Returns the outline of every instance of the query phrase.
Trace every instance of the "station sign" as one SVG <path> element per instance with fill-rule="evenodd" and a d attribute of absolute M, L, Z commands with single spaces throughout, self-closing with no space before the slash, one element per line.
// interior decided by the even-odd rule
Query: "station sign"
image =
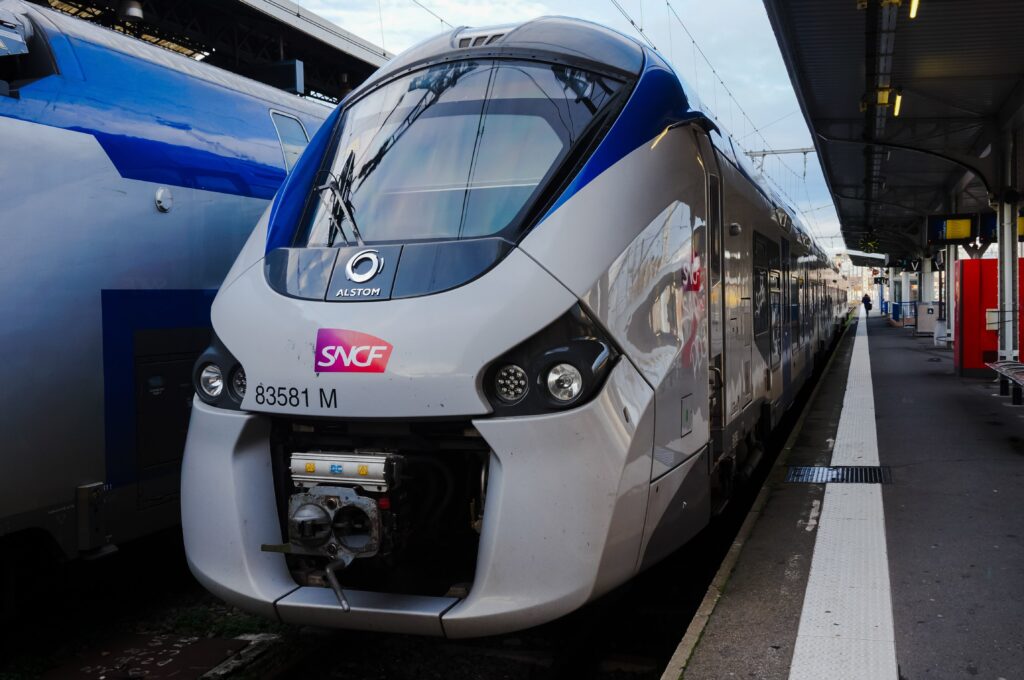
<path fill-rule="evenodd" d="M 927 217 L 927 245 L 940 246 L 958 244 L 968 244 L 979 236 L 979 226 L 980 218 L 978 213 L 931 215 Z"/>
<path fill-rule="evenodd" d="M 957 245 L 966 245 L 978 240 L 984 243 L 998 243 L 998 214 L 992 210 L 978 213 L 928 215 L 926 232 L 928 245 L 934 246 Z M 1024 210 L 1020 210 L 1017 217 L 1017 227 L 1018 241 L 1024 241 Z"/>
<path fill-rule="evenodd" d="M 921 260 L 918 258 L 887 256 L 886 262 L 887 266 L 902 272 L 906 272 L 915 273 L 921 271 Z"/>
<path fill-rule="evenodd" d="M 980 236 L 981 241 L 988 243 L 994 243 L 998 242 L 998 214 L 993 211 L 981 213 L 979 238 Z M 1017 231 L 1018 241 L 1024 240 L 1024 209 L 1018 213 L 1017 220 Z"/>

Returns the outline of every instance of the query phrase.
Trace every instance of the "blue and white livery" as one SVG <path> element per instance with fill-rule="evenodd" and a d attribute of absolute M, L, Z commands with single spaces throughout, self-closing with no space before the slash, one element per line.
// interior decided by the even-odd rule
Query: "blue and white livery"
<path fill-rule="evenodd" d="M 55 548 L 68 557 L 96 550 L 177 522 L 180 460 L 191 402 L 191 364 L 209 341 L 209 304 L 242 244 L 306 143 L 329 112 L 327 108 L 72 17 L 23 2 L 0 1 L 0 199 L 3 264 L 0 268 L 0 385 L 0 546 L 22 539 Z"/>

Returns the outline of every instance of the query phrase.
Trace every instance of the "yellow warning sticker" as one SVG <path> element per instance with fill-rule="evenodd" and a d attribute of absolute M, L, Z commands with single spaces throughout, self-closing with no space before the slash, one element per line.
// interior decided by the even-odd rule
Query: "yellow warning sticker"
<path fill-rule="evenodd" d="M 316 464 L 312 462 L 307 462 L 305 465 L 305 471 L 308 473 L 315 473 L 316 471 Z"/>
<path fill-rule="evenodd" d="M 368 466 L 364 464 L 362 464 L 358 466 L 358 474 L 362 476 L 364 476 L 368 474 Z"/>

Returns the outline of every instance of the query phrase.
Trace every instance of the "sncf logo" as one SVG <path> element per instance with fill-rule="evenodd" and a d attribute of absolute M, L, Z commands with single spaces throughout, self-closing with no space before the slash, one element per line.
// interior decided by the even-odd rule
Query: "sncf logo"
<path fill-rule="evenodd" d="M 317 337 L 314 372 L 354 372 L 381 373 L 385 371 L 393 346 L 380 338 L 367 334 L 349 330 L 337 329 L 318 329 Z"/>

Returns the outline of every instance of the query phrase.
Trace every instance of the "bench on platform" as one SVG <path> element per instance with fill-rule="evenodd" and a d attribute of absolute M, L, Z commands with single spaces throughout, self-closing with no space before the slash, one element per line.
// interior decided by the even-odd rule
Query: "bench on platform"
<path fill-rule="evenodd" d="M 1000 378 L 1000 394 L 1004 396 L 1010 395 L 1012 386 L 1012 402 L 1015 406 L 1024 404 L 1024 363 L 1017 361 L 1004 360 L 993 362 L 985 362 L 987 366 L 998 374 Z"/>

